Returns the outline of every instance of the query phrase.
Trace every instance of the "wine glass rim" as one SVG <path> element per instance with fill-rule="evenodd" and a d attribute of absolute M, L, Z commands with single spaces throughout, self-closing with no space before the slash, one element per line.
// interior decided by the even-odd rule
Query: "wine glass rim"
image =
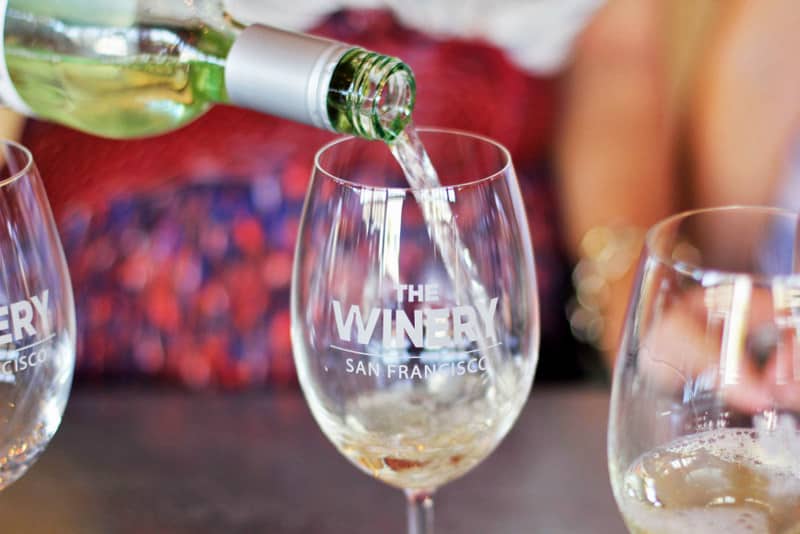
<path fill-rule="evenodd" d="M 0 139 L 0 145 L 9 146 L 14 148 L 22 152 L 26 159 L 25 165 L 21 169 L 4 179 L 0 180 L 0 187 L 4 187 L 15 182 L 26 174 L 28 174 L 33 164 L 33 156 L 29 149 L 23 145 L 15 141 L 7 139 Z"/>
<path fill-rule="evenodd" d="M 705 267 L 699 264 L 678 260 L 661 252 L 655 244 L 658 235 L 662 233 L 666 227 L 699 215 L 707 214 L 745 212 L 797 219 L 800 218 L 800 212 L 785 208 L 772 206 L 735 204 L 730 205 L 702 208 L 680 212 L 667 217 L 654 224 L 646 233 L 644 244 L 646 256 L 654 258 L 663 265 L 674 270 L 679 273 L 699 281 L 710 275 L 722 277 L 743 276 L 751 279 L 756 282 L 761 281 L 770 282 L 774 280 L 796 279 L 800 282 L 800 273 L 784 274 L 766 274 L 743 271 L 728 270 Z"/>
<path fill-rule="evenodd" d="M 327 178 L 341 185 L 357 190 L 387 191 L 407 193 L 417 191 L 456 190 L 477 185 L 486 182 L 491 182 L 506 175 L 512 166 L 512 159 L 509 150 L 501 143 L 486 136 L 465 130 L 422 126 L 414 128 L 420 133 L 441 133 L 468 137 L 486 143 L 495 147 L 500 151 L 504 161 L 498 170 L 486 176 L 461 183 L 431 187 L 393 186 L 389 187 L 369 185 L 343 178 L 325 169 L 319 160 L 324 152 L 344 142 L 364 140 L 358 137 L 350 135 L 337 138 L 323 145 L 316 153 L 314 159 L 315 170 L 321 173 Z"/>

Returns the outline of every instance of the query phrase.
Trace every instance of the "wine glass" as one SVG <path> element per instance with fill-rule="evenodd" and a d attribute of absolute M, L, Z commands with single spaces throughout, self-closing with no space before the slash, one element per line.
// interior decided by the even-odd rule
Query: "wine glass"
<path fill-rule="evenodd" d="M 0 489 L 4 488 L 22 476 L 41 454 L 58 428 L 70 391 L 75 358 L 75 329 L 73 296 L 65 259 L 45 192 L 30 152 L 18 143 L 0 140 Z"/>
<path fill-rule="evenodd" d="M 518 185 L 507 149 L 488 139 L 462 132 L 422 129 L 420 135 L 441 184 L 411 188 L 386 145 L 352 138 L 335 141 L 318 151 L 299 233 L 292 285 L 292 340 L 299 380 L 310 408 L 322 430 L 344 456 L 367 474 L 407 492 L 410 533 L 432 533 L 432 495 L 438 487 L 466 473 L 491 453 L 513 425 L 528 396 L 537 363 L 539 338 L 538 305 L 532 248 Z M 408 157 L 411 145 L 393 148 Z"/>
<path fill-rule="evenodd" d="M 648 232 L 614 373 L 608 441 L 610 473 L 615 499 L 632 533 L 800 533 L 800 381 L 800 274 L 796 270 L 799 214 L 772 208 L 731 207 L 703 210 L 674 216 L 656 225 Z"/>

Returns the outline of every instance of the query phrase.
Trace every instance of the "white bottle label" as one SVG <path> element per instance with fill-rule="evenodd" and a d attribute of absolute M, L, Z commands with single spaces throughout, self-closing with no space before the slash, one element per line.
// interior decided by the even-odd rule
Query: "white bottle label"
<path fill-rule="evenodd" d="M 5 38 L 6 13 L 8 5 L 8 0 L 0 0 L 0 106 L 8 107 L 20 113 L 30 116 L 35 116 L 30 108 L 20 96 L 14 86 L 9 75 L 6 62 L 4 46 Z"/>

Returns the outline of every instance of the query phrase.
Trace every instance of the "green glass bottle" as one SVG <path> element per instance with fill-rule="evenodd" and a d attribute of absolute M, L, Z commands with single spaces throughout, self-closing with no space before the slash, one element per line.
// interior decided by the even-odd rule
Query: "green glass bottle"
<path fill-rule="evenodd" d="M 200 116 L 217 102 L 250 108 L 319 127 L 372 139 L 393 140 L 410 119 L 414 101 L 414 75 L 402 61 L 342 43 L 260 25 L 242 26 L 229 17 L 219 0 L 0 0 L 0 14 L 4 15 L 0 69 L 0 102 L 25 114 L 58 122 L 83 131 L 110 138 L 132 138 L 160 134 L 177 128 Z"/>

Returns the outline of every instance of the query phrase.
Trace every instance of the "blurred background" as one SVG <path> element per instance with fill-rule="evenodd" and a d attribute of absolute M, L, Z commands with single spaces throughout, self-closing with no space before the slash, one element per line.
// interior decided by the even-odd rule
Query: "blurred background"
<path fill-rule="evenodd" d="M 542 309 L 543 340 L 537 381 L 606 381 L 644 230 L 668 214 L 687 208 L 734 203 L 795 205 L 800 199 L 791 170 L 800 99 L 800 69 L 795 68 L 800 13 L 792 1 L 750 2 L 746 0 L 408 0 L 404 1 L 232 0 L 228 8 L 241 22 L 262 22 L 323 35 L 403 58 L 417 74 L 418 97 L 414 120 L 419 125 L 452 127 L 478 132 L 499 140 L 511 150 L 525 199 L 535 251 Z M 143 382 L 195 388 L 235 389 L 296 386 L 291 351 L 288 304 L 294 239 L 315 152 L 332 134 L 252 112 L 221 106 L 179 131 L 157 138 L 128 141 L 105 140 L 37 120 L 3 114 L 4 130 L 31 148 L 46 183 L 71 268 L 78 314 L 78 382 Z"/>

